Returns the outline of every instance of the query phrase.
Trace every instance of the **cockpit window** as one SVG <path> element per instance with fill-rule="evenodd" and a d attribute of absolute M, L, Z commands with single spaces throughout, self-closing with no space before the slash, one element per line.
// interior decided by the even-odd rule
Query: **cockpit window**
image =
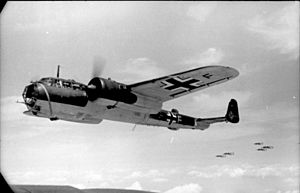
<path fill-rule="evenodd" d="M 51 78 L 42 78 L 40 81 L 49 86 L 52 86 L 53 84 L 53 79 Z"/>
<path fill-rule="evenodd" d="M 71 83 L 67 81 L 64 81 L 63 83 L 63 87 L 70 88 L 71 88 Z"/>
<path fill-rule="evenodd" d="M 58 88 L 68 88 L 76 90 L 84 90 L 85 86 L 82 84 L 78 83 L 73 80 L 68 80 L 53 78 L 43 78 L 39 81 L 42 82 L 46 85 L 50 86 L 54 86 Z"/>
<path fill-rule="evenodd" d="M 55 85 L 53 85 L 59 88 L 62 88 L 63 87 L 63 83 L 62 80 L 58 79 L 55 79 Z"/>

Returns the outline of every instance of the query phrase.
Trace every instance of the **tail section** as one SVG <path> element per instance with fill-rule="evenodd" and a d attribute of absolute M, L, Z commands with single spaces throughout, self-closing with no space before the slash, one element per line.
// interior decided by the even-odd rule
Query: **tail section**
<path fill-rule="evenodd" d="M 225 116 L 225 120 L 232 123 L 237 123 L 239 122 L 239 118 L 238 105 L 236 100 L 235 99 L 231 99 L 228 105 L 228 107 L 227 112 Z"/>
<path fill-rule="evenodd" d="M 207 129 L 210 125 L 211 124 L 221 122 L 223 122 L 238 123 L 239 121 L 238 105 L 236 100 L 235 99 L 231 99 L 228 105 L 227 113 L 226 113 L 225 117 L 203 118 L 205 119 L 200 118 L 196 119 L 196 127 L 194 128 L 202 130 Z"/>

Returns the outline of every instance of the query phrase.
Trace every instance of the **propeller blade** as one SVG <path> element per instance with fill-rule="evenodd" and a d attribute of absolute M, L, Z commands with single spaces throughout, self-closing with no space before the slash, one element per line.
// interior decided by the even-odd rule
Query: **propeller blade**
<path fill-rule="evenodd" d="M 93 77 L 97 77 L 101 76 L 104 70 L 105 64 L 106 64 L 106 60 L 103 58 L 99 56 L 95 57 L 94 56 L 93 64 L 92 79 Z"/>
<path fill-rule="evenodd" d="M 57 78 L 59 78 L 60 70 L 60 65 L 58 65 L 57 68 Z"/>

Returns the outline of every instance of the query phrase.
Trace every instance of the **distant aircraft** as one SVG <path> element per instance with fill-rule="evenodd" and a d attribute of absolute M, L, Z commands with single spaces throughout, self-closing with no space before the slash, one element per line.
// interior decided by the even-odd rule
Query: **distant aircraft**
<path fill-rule="evenodd" d="M 226 152 L 222 155 L 226 155 L 224 156 L 229 155 L 234 155 L 234 152 Z"/>
<path fill-rule="evenodd" d="M 225 153 L 217 155 L 216 156 L 216 157 L 225 158 L 225 157 L 234 155 L 234 152 L 225 152 Z"/>
<path fill-rule="evenodd" d="M 275 147 L 271 146 L 264 146 L 261 148 L 268 149 L 273 149 Z"/>
<path fill-rule="evenodd" d="M 266 149 L 264 148 L 261 148 L 257 149 L 257 151 L 266 151 Z"/>
<path fill-rule="evenodd" d="M 28 110 L 23 114 L 39 117 L 49 118 L 51 121 L 58 120 L 62 120 L 83 123 L 98 124 L 104 119 L 144 125 L 160 126 L 168 128 L 172 130 L 185 129 L 190 129 L 203 130 L 208 128 L 211 124 L 219 122 L 224 122 L 239 123 L 238 105 L 236 99 L 231 99 L 228 106 L 227 112 L 224 117 L 202 118 L 197 118 L 181 114 L 175 109 L 168 111 L 162 109 L 163 103 L 170 100 L 225 82 L 238 76 L 239 72 L 233 68 L 221 66 L 207 66 L 194 69 L 133 84 L 126 85 L 112 80 L 95 76 L 87 85 L 68 79 L 59 78 L 59 67 L 58 65 L 57 77 L 47 77 L 33 82 L 25 88 L 22 95 L 26 106 Z"/>
<path fill-rule="evenodd" d="M 257 142 L 255 143 L 253 144 L 255 145 L 263 145 L 263 142 Z"/>

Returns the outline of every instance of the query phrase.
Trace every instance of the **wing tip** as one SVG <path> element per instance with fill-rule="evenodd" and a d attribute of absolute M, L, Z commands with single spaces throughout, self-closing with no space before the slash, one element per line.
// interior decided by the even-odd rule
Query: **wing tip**
<path fill-rule="evenodd" d="M 215 65 L 212 65 L 208 66 L 203 66 L 206 67 L 218 68 L 220 69 L 228 72 L 229 75 L 230 73 L 230 77 L 234 78 L 238 76 L 240 74 L 238 70 L 234 68 L 229 66 Z"/>
<path fill-rule="evenodd" d="M 231 78 L 235 78 L 236 77 L 240 75 L 238 74 L 240 74 L 238 70 L 232 67 L 228 66 L 224 67 L 227 69 L 228 75 L 229 73 Z"/>

